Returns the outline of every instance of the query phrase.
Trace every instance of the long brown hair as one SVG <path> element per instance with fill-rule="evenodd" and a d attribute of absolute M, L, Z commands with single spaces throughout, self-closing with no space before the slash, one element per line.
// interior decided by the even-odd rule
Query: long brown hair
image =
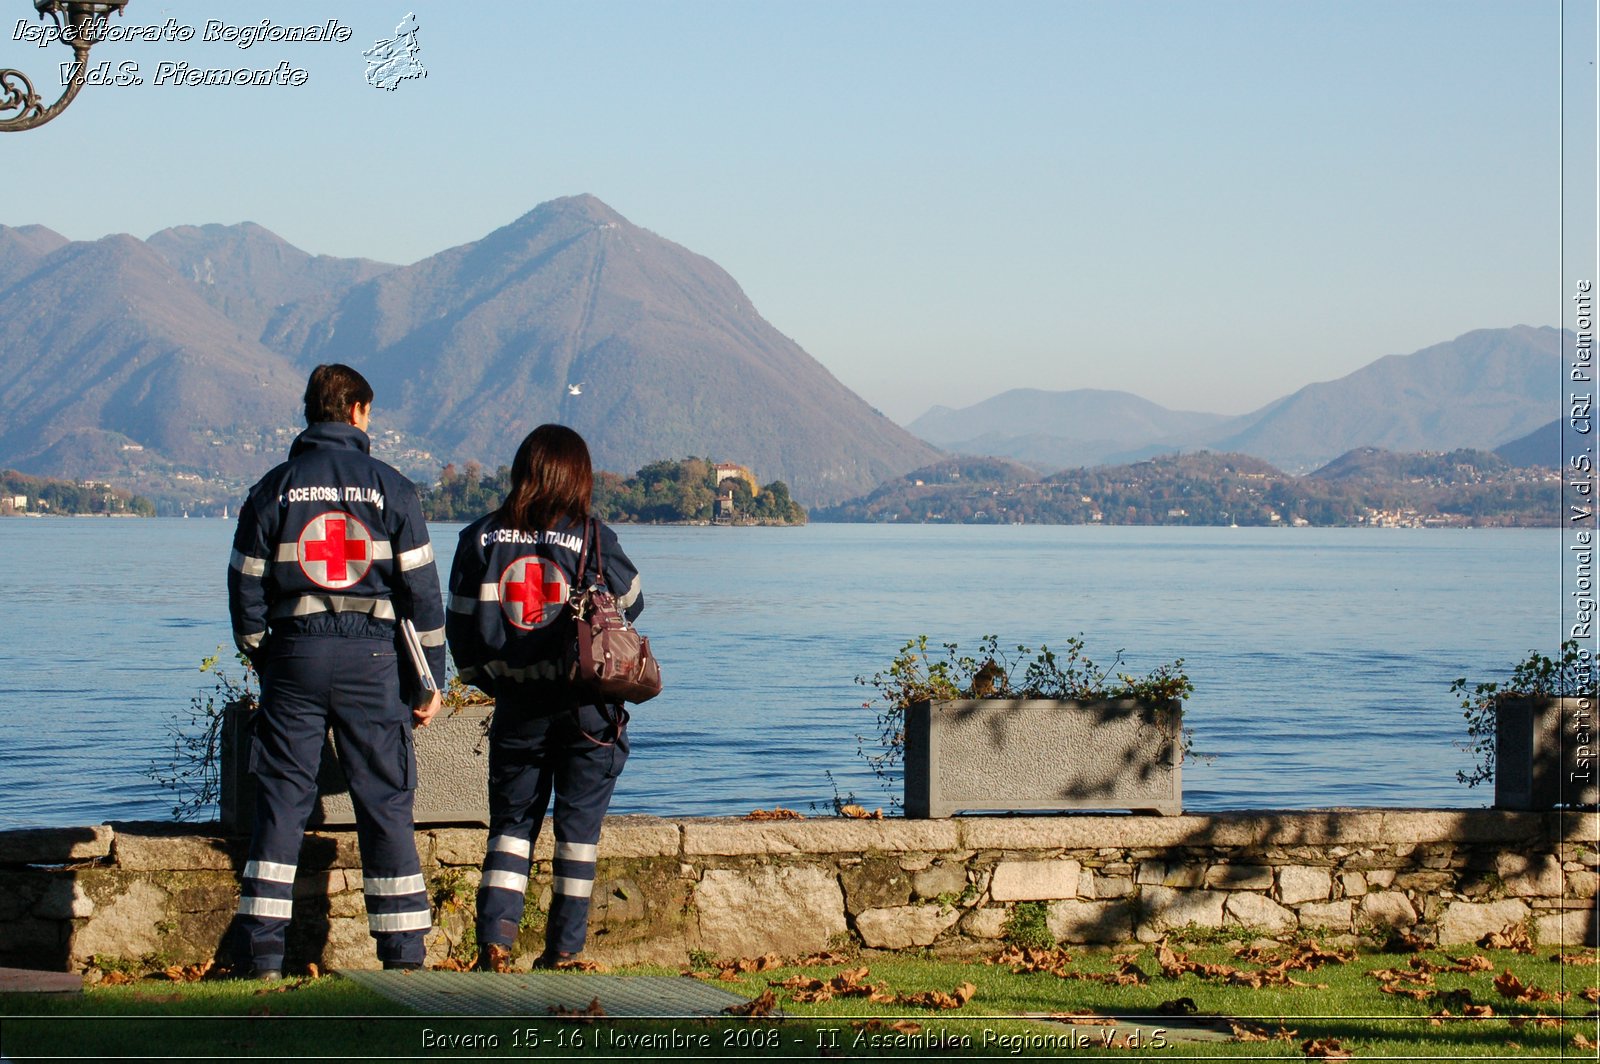
<path fill-rule="evenodd" d="M 591 458 L 586 443 L 580 435 L 568 427 L 556 424 L 543 424 L 531 432 L 520 445 L 512 466 L 510 490 L 498 513 L 504 526 L 530 532 L 550 528 L 558 517 L 566 516 L 576 523 L 585 520 L 590 510 L 593 484 Z"/>

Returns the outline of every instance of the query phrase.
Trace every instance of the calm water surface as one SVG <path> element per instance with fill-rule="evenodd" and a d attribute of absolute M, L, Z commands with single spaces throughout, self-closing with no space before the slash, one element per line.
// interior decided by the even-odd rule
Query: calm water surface
<path fill-rule="evenodd" d="M 633 756 L 617 790 L 612 810 L 666 815 L 743 813 L 757 807 L 826 808 L 837 790 L 875 807 L 889 800 L 856 751 L 874 723 L 855 677 L 880 669 L 909 636 L 972 644 L 985 632 L 1037 647 L 1083 632 L 1090 656 L 1106 665 L 1121 647 L 1131 671 L 1183 657 L 1196 690 L 1185 711 L 1200 758 L 1184 767 L 1186 809 L 1327 807 L 1331 805 L 1486 806 L 1489 795 L 1454 782 L 1470 760 L 1460 748 L 1463 721 L 1447 686 L 1455 676 L 1501 673 L 1533 647 L 1551 651 L 1559 641 L 1561 543 L 1555 530 L 1373 530 L 814 525 L 803 529 L 620 528 L 621 541 L 643 573 L 648 607 L 641 622 L 664 664 L 666 693 L 633 713 Z M 204 685 L 198 661 L 230 641 L 224 586 L 232 523 L 215 520 L 6 519 L 0 522 L 0 590 L 5 600 L 0 686 L 0 828 L 166 818 L 171 804 L 146 773 L 171 743 L 170 723 Z M 444 573 L 459 524 L 432 528 Z"/>

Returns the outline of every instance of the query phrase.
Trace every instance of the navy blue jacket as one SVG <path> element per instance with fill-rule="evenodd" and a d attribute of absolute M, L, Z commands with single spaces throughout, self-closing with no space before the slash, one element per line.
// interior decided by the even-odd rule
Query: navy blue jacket
<path fill-rule="evenodd" d="M 498 698 L 536 695 L 556 688 L 565 641 L 573 635 L 565 604 L 576 578 L 585 525 L 562 518 L 553 528 L 530 533 L 502 526 L 498 512 L 491 512 L 461 531 L 449 580 L 450 601 L 446 626 L 449 647 L 461 679 Z M 644 609 L 638 573 L 608 526 L 598 523 L 607 586 L 630 621 Z M 591 543 L 583 584 L 587 587 L 595 578 L 594 548 Z"/>
<path fill-rule="evenodd" d="M 274 637 L 290 633 L 394 639 L 398 619 L 410 617 L 416 627 L 436 682 L 444 677 L 444 615 L 433 551 L 414 485 L 395 469 L 371 457 L 369 436 L 352 424 L 325 422 L 311 425 L 294 440 L 288 460 L 271 470 L 253 487 L 240 511 L 228 576 L 230 614 L 237 647 L 254 661 Z"/>

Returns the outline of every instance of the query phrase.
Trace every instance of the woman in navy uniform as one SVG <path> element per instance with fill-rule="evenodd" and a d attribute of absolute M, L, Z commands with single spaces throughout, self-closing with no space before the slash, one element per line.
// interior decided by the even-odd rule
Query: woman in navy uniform
<path fill-rule="evenodd" d="M 448 644 L 462 679 L 497 699 L 490 734 L 488 842 L 478 897 L 479 968 L 506 972 L 523 913 L 533 845 L 554 795 L 554 862 L 545 949 L 534 965 L 549 968 L 574 958 L 584 946 L 602 820 L 629 751 L 624 707 L 580 703 L 559 673 L 565 640 L 572 638 L 564 607 L 571 587 L 594 582 L 596 544 L 583 542 L 588 528 L 598 531 L 604 581 L 631 622 L 643 609 L 638 573 L 606 525 L 589 521 L 593 481 L 590 454 L 582 438 L 570 428 L 549 423 L 536 428 L 522 443 L 513 462 L 511 486 L 503 505 L 461 531 L 449 583 Z"/>
<path fill-rule="evenodd" d="M 305 395 L 306 430 L 295 439 L 287 459 L 254 485 L 240 511 L 228 576 L 229 604 L 236 643 L 262 676 L 261 707 L 254 715 L 250 766 L 257 779 L 255 821 L 232 938 L 232 952 L 262 979 L 280 975 L 303 831 L 316 797 L 316 780 L 326 733 L 331 725 L 355 805 L 369 926 L 385 968 L 420 968 L 431 914 L 414 840 L 413 801 L 416 774 L 411 728 L 427 724 L 441 706 L 438 691 L 425 689 L 414 669 L 397 654 L 397 622 L 408 617 L 415 623 L 434 677 L 444 674 L 444 614 L 434 557 L 415 488 L 405 476 L 369 455 L 370 384 L 351 367 L 328 363 L 311 372 Z"/>

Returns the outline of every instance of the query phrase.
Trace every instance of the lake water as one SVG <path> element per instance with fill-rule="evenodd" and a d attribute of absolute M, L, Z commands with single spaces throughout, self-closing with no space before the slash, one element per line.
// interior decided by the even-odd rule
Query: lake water
<path fill-rule="evenodd" d="M 1455 771 L 1467 767 L 1460 711 L 1447 688 L 1453 677 L 1501 675 L 1532 647 L 1551 652 L 1560 640 L 1561 546 L 1557 530 L 1418 530 L 816 525 L 798 529 L 621 527 L 622 543 L 642 571 L 648 606 L 641 623 L 664 664 L 666 693 L 633 713 L 633 756 L 615 794 L 613 812 L 738 815 L 757 808 L 827 809 L 837 789 L 874 808 L 889 801 L 857 752 L 857 735 L 873 735 L 873 717 L 854 678 L 881 668 L 911 635 L 972 645 L 986 632 L 1035 647 L 1083 632 L 1089 656 L 1106 665 L 1120 647 L 1132 672 L 1182 656 L 1196 689 L 1185 710 L 1198 757 L 1183 769 L 1188 810 L 1365 806 L 1486 806 L 1490 794 L 1455 783 Z M 205 684 L 197 663 L 230 640 L 224 586 L 232 523 L 215 520 L 6 519 L 0 522 L 0 667 L 0 828 L 166 818 L 171 803 L 145 772 L 170 744 L 170 721 Z M 460 526 L 438 525 L 432 532 L 444 573 Z"/>

